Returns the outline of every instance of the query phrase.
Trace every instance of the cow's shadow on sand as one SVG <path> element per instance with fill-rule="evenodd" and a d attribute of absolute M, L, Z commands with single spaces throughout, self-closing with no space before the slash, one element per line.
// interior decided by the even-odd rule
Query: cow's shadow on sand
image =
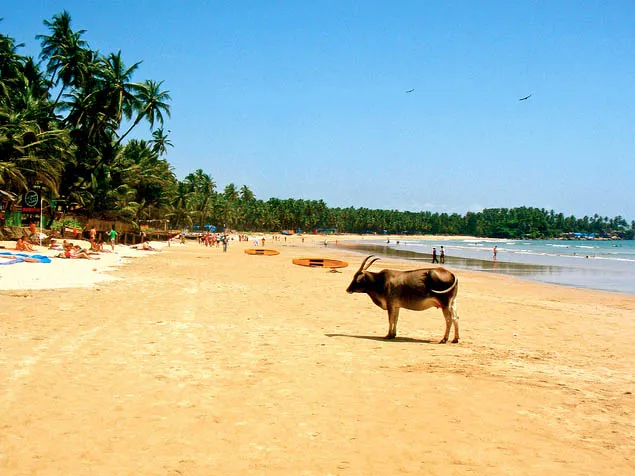
<path fill-rule="evenodd" d="M 400 337 L 398 336 L 393 339 L 386 339 L 382 336 L 356 335 L 345 334 L 337 333 L 328 333 L 324 336 L 331 337 L 345 337 L 383 342 L 408 343 L 431 344 L 438 344 L 439 340 L 427 339 L 419 339 L 407 337 Z"/>

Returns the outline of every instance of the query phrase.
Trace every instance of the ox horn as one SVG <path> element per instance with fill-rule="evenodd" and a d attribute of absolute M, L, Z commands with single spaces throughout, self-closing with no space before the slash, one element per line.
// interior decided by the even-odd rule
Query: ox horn
<path fill-rule="evenodd" d="M 369 262 L 366 266 L 364 270 L 366 270 L 374 263 L 379 260 L 381 259 L 379 257 L 375 257 L 374 259 Z"/>
<path fill-rule="evenodd" d="M 368 260 L 374 256 L 375 255 L 369 255 L 363 260 L 358 271 L 359 272 L 363 271 L 365 265 Z"/>
<path fill-rule="evenodd" d="M 373 256 L 375 255 L 368 255 L 370 256 L 366 257 L 360 266 L 358 272 L 360 272 L 364 271 L 370 267 L 373 263 L 380 259 L 381 258 L 375 257 Z M 366 265 L 367 261 L 371 258 L 374 258 L 367 264 Z"/>

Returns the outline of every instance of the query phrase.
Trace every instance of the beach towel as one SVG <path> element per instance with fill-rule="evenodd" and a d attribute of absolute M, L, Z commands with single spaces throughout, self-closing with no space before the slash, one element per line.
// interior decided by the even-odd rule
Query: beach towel
<path fill-rule="evenodd" d="M 9 264 L 13 264 L 13 262 L 24 262 L 22 261 L 41 263 L 51 263 L 51 259 L 45 255 L 34 254 L 32 255 L 24 253 L 20 253 L 0 252 L 0 255 L 5 256 L 13 256 L 20 261 L 10 261 Z M 7 264 L 6 262 L 1 264 Z"/>
<path fill-rule="evenodd" d="M 0 259 L 0 265 L 8 265 L 24 262 L 24 258 L 18 257 L 13 258 L 15 259 Z"/>

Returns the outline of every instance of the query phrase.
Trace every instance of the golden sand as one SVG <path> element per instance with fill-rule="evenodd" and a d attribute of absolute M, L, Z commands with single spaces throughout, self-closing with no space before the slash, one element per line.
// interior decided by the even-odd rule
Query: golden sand
<path fill-rule="evenodd" d="M 385 313 L 364 296 L 344 293 L 362 257 L 341 249 L 313 247 L 313 238 L 290 237 L 287 242 L 267 239 L 267 246 L 281 251 L 277 256 L 249 256 L 242 251 L 253 242 L 231 243 L 228 252 L 189 243 L 125 263 L 85 262 L 65 260 L 63 273 L 112 276 L 83 288 L 43 289 L 7 289 L 7 270 L 0 270 L 0 430 L 0 474 L 5 475 L 354 475 L 423 474 L 536 475 L 623 475 L 635 473 L 634 297 L 527 282 L 503 276 L 457 271 L 460 281 L 458 308 L 461 319 L 461 343 L 438 345 L 445 325 L 440 310 L 401 311 L 397 340 L 383 341 L 388 325 Z M 351 262 L 340 273 L 292 265 L 293 257 L 328 257 Z M 381 260 L 372 269 L 412 267 L 409 263 Z"/>

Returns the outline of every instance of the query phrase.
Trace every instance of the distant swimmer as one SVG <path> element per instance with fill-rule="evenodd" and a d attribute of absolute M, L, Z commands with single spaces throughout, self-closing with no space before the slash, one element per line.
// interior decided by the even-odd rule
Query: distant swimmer
<path fill-rule="evenodd" d="M 532 96 L 531 94 L 527 96 L 519 99 L 519 101 L 524 101 L 530 98 Z"/>
<path fill-rule="evenodd" d="M 415 89 L 412 89 L 405 91 L 405 93 L 411 93 L 415 91 Z"/>

